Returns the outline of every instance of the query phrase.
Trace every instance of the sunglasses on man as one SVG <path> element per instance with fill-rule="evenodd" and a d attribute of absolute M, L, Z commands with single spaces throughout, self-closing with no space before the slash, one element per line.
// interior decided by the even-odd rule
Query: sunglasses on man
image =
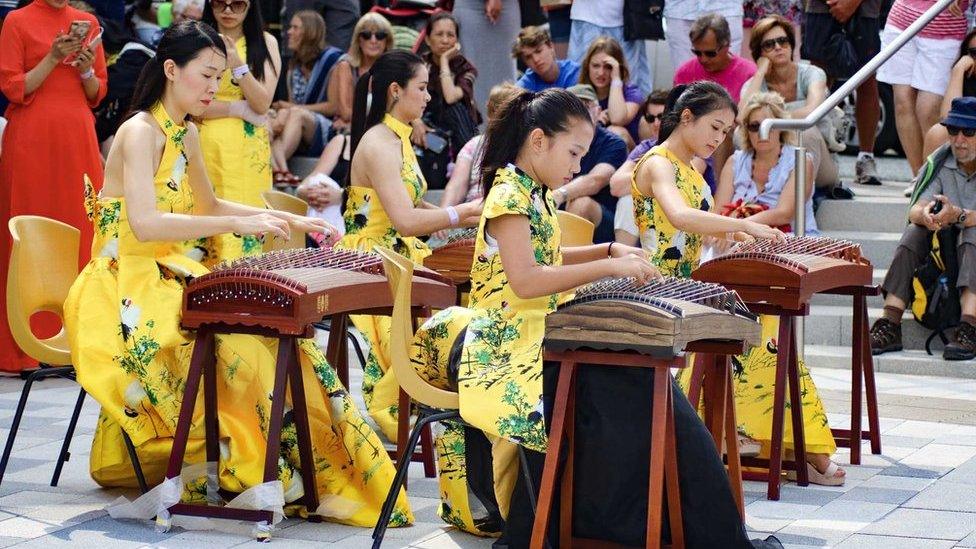
<path fill-rule="evenodd" d="M 370 31 L 361 31 L 358 35 L 360 39 L 367 40 L 374 38 L 379 41 L 385 41 L 389 35 L 384 31 L 378 31 L 374 32 Z"/>
<path fill-rule="evenodd" d="M 699 58 L 703 57 L 711 58 L 715 58 L 721 51 L 725 49 L 729 45 L 723 45 L 717 49 L 711 50 L 703 50 L 691 49 L 691 51 L 695 57 Z"/>
<path fill-rule="evenodd" d="M 249 2 L 242 0 L 234 0 L 230 1 L 218 0 L 211 0 L 210 4 L 215 13 L 221 13 L 225 12 L 229 9 L 233 14 L 240 14 L 245 12 L 249 6 Z"/>
<path fill-rule="evenodd" d="M 976 128 L 962 128 L 957 126 L 949 125 L 944 125 L 949 136 L 956 137 L 960 132 L 966 137 L 972 137 L 976 136 Z"/>
<path fill-rule="evenodd" d="M 663 114 L 644 113 L 643 117 L 646 122 L 653 124 L 656 120 L 661 119 L 663 120 Z"/>
<path fill-rule="evenodd" d="M 760 43 L 761 49 L 765 52 L 769 52 L 773 50 L 776 46 L 784 47 L 784 48 L 790 44 L 789 38 L 785 36 L 765 40 Z"/>

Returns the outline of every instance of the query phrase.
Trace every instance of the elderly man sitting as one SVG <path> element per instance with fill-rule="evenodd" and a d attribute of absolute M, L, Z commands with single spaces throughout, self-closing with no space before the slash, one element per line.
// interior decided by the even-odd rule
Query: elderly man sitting
<path fill-rule="evenodd" d="M 961 230 L 957 241 L 958 275 L 956 286 L 960 291 L 961 323 L 954 339 L 944 349 L 944 360 L 967 360 L 976 357 L 976 250 L 976 97 L 963 97 L 953 100 L 950 111 L 942 124 L 948 132 L 951 154 L 933 176 L 909 212 L 909 225 L 902 237 L 883 284 L 886 294 L 883 317 L 877 320 L 871 328 L 871 342 L 873 354 L 902 350 L 902 343 L 900 322 L 907 303 L 911 299 L 913 274 L 930 250 L 933 232 L 954 226 Z"/>

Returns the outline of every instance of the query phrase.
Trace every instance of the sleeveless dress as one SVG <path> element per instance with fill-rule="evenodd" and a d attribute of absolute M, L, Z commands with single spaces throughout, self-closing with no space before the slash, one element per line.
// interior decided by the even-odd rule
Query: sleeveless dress
<path fill-rule="evenodd" d="M 200 126 L 200 141 L 207 172 L 217 197 L 250 206 L 265 208 L 261 193 L 272 188 L 270 140 L 266 127 L 258 126 L 237 117 L 206 119 Z M 190 248 L 196 248 L 196 257 L 206 265 L 211 266 L 221 261 L 259 254 L 263 251 L 263 243 L 259 237 L 251 235 L 223 234 L 193 244 Z M 245 98 L 229 67 L 223 73 L 215 99 L 219 101 L 234 102 Z M 242 37 L 236 43 L 236 48 L 241 58 L 246 60 L 246 40 Z M 274 75 L 264 75 L 268 79 Z"/>
<path fill-rule="evenodd" d="M 428 246 L 418 238 L 399 235 L 385 211 L 375 190 L 353 184 L 347 188 L 347 200 L 344 215 L 346 234 L 335 247 L 342 249 L 372 251 L 375 246 L 386 247 L 420 264 L 431 252 Z M 397 415 L 399 387 L 390 365 L 389 346 L 390 318 L 381 316 L 353 315 L 351 320 L 370 345 L 370 351 L 365 363 L 362 390 L 368 412 L 389 440 L 395 441 L 397 436 Z M 382 123 L 395 132 L 401 142 L 402 163 L 400 173 L 403 185 L 415 208 L 420 206 L 427 187 L 409 138 L 413 128 L 386 113 Z"/>
<path fill-rule="evenodd" d="M 764 205 L 771 209 L 776 206 L 795 166 L 795 152 L 796 148 L 792 145 L 786 144 L 782 148 L 778 161 L 769 172 L 767 180 L 762 193 L 759 193 L 756 183 L 752 180 L 753 160 L 753 155 L 743 150 L 736 151 L 730 160 L 733 164 L 733 194 L 731 199 L 733 203 L 741 199 L 745 203 L 756 203 Z M 805 226 L 806 234 L 811 236 L 819 234 L 813 207 L 812 196 L 806 200 L 805 213 Z"/>
<path fill-rule="evenodd" d="M 131 436 L 150 484 L 157 484 L 164 478 L 194 343 L 193 334 L 179 328 L 183 291 L 188 280 L 209 272 L 204 266 L 186 256 L 182 242 L 139 242 L 129 224 L 123 198 L 98 198 L 89 182 L 85 205 L 96 230 L 91 260 L 73 284 L 65 304 L 65 321 L 79 383 L 102 405 L 89 463 L 93 479 L 103 486 L 136 486 L 119 429 Z M 319 512 L 333 520 L 360 526 L 373 526 L 395 471 L 379 439 L 362 418 L 334 372 L 312 340 L 301 341 L 300 363 L 304 372 L 316 469 L 316 482 L 323 504 Z M 220 459 L 217 470 L 220 486 L 235 493 L 262 483 L 266 434 L 269 421 L 277 342 L 271 339 L 238 334 L 217 336 Z M 173 122 L 159 103 L 151 112 L 168 139 L 154 181 L 157 210 L 190 215 L 193 203 L 183 139 L 187 129 Z M 281 455 L 278 464 L 284 502 L 293 501 L 302 494 L 294 424 L 286 414 L 281 436 Z M 197 406 L 186 459 L 187 463 L 204 462 L 202 406 Z M 206 497 L 206 480 L 194 479 L 184 489 L 183 500 L 196 501 Z M 405 497 L 401 495 L 392 524 L 403 525 L 413 520 Z"/>
<path fill-rule="evenodd" d="M 707 185 L 701 175 L 692 167 L 684 163 L 663 146 L 657 146 L 642 157 L 634 171 L 632 186 L 636 222 L 640 231 L 640 241 L 644 249 L 653 252 L 652 261 L 664 276 L 688 278 L 700 263 L 702 235 L 677 231 L 651 197 L 644 195 L 637 186 L 636 177 L 642 163 L 655 154 L 667 158 L 674 167 L 678 189 L 688 206 L 706 211 L 711 210 L 712 198 Z M 778 317 L 761 315 L 762 338 L 760 344 L 740 356 L 732 357 L 735 401 L 739 432 L 763 445 L 760 456 L 768 458 L 772 429 L 772 408 L 776 363 L 776 340 L 778 332 Z M 832 455 L 836 450 L 823 404 L 802 359 L 799 364 L 800 384 L 803 406 L 805 443 L 807 452 Z M 691 368 L 686 368 L 679 371 L 678 382 L 687 392 Z M 786 425 L 784 432 L 784 444 L 787 449 L 793 448 L 792 425 Z"/>
<path fill-rule="evenodd" d="M 557 209 L 548 190 L 513 165 L 499 170 L 486 200 L 476 240 L 468 308 L 454 307 L 441 311 L 425 322 L 414 338 L 410 360 L 420 375 L 442 388 L 458 391 L 462 418 L 469 424 L 485 433 L 491 442 L 495 472 L 494 489 L 502 515 L 506 516 L 517 470 L 516 443 L 536 452 L 546 452 L 547 439 L 543 416 L 543 365 L 542 346 L 545 333 L 545 317 L 557 308 L 559 293 L 527 299 L 519 298 L 510 287 L 494 240 L 486 231 L 487 220 L 507 215 L 527 216 L 530 224 L 531 242 L 537 264 L 561 266 L 560 231 L 555 213 Z M 466 476 L 464 428 L 457 423 L 444 423 L 445 431 L 437 437 L 442 503 L 438 512 L 443 519 L 463 530 L 478 534 L 490 533 L 485 510 L 469 492 Z M 457 372 L 450 371 L 449 360 L 457 340 L 460 345 L 460 361 Z"/>

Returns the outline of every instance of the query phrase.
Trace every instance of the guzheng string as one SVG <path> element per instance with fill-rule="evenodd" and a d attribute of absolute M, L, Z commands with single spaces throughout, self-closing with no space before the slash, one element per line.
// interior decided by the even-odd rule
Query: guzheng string
<path fill-rule="evenodd" d="M 611 299 L 632 301 L 646 303 L 675 314 L 682 314 L 679 305 L 667 300 L 680 300 L 704 305 L 736 314 L 748 314 L 747 308 L 736 292 L 728 290 L 721 285 L 701 282 L 689 279 L 669 278 L 654 281 L 641 285 L 633 278 L 617 278 L 598 281 L 584 286 L 578 289 L 574 299 L 567 304 L 587 302 L 603 299 Z"/>
<path fill-rule="evenodd" d="M 729 255 L 735 255 L 748 253 L 787 254 L 832 257 L 859 263 L 864 261 L 858 244 L 848 240 L 843 240 L 826 237 L 808 237 L 788 236 L 784 242 L 774 242 L 770 240 L 755 240 L 751 242 L 738 244 L 731 250 Z"/>

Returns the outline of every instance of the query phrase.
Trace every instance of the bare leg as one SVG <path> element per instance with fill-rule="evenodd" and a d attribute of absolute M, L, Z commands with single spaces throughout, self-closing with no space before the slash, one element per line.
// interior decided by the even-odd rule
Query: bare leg
<path fill-rule="evenodd" d="M 589 197 L 579 197 L 570 201 L 566 206 L 566 211 L 584 218 L 594 224 L 594 226 L 598 226 L 602 220 L 602 209 L 598 203 Z"/>
<path fill-rule="evenodd" d="M 949 137 L 945 127 L 940 124 L 932 126 L 925 135 L 923 149 L 923 157 L 926 158 L 934 152 L 940 146 L 948 142 Z"/>
<path fill-rule="evenodd" d="M 968 288 L 964 288 L 961 297 L 961 312 L 963 315 L 976 316 L 976 294 Z"/>
<path fill-rule="evenodd" d="M 924 137 L 932 127 L 938 124 L 940 120 L 940 112 L 943 96 L 924 91 L 918 91 L 915 106 L 916 115 L 920 128 L 924 143 Z M 923 162 L 924 160 L 924 144 L 923 146 Z"/>
<path fill-rule="evenodd" d="M 873 153 L 874 149 L 877 126 L 880 119 L 880 106 L 877 80 L 873 76 L 866 80 L 857 88 L 856 113 L 856 122 L 859 138 L 859 149 L 863 152 Z"/>
<path fill-rule="evenodd" d="M 919 117 L 916 113 L 916 104 L 918 97 L 918 91 L 910 86 L 897 84 L 893 85 L 895 108 L 895 117 L 897 132 L 909 163 L 910 169 L 913 174 L 917 172 L 922 162 L 922 130 L 919 124 Z"/>
<path fill-rule="evenodd" d="M 290 115 L 281 134 L 274 144 L 272 153 L 280 169 L 287 170 L 287 161 L 294 153 L 298 146 L 301 142 L 304 124 L 303 119 L 311 114 L 303 109 L 300 109 Z"/>

